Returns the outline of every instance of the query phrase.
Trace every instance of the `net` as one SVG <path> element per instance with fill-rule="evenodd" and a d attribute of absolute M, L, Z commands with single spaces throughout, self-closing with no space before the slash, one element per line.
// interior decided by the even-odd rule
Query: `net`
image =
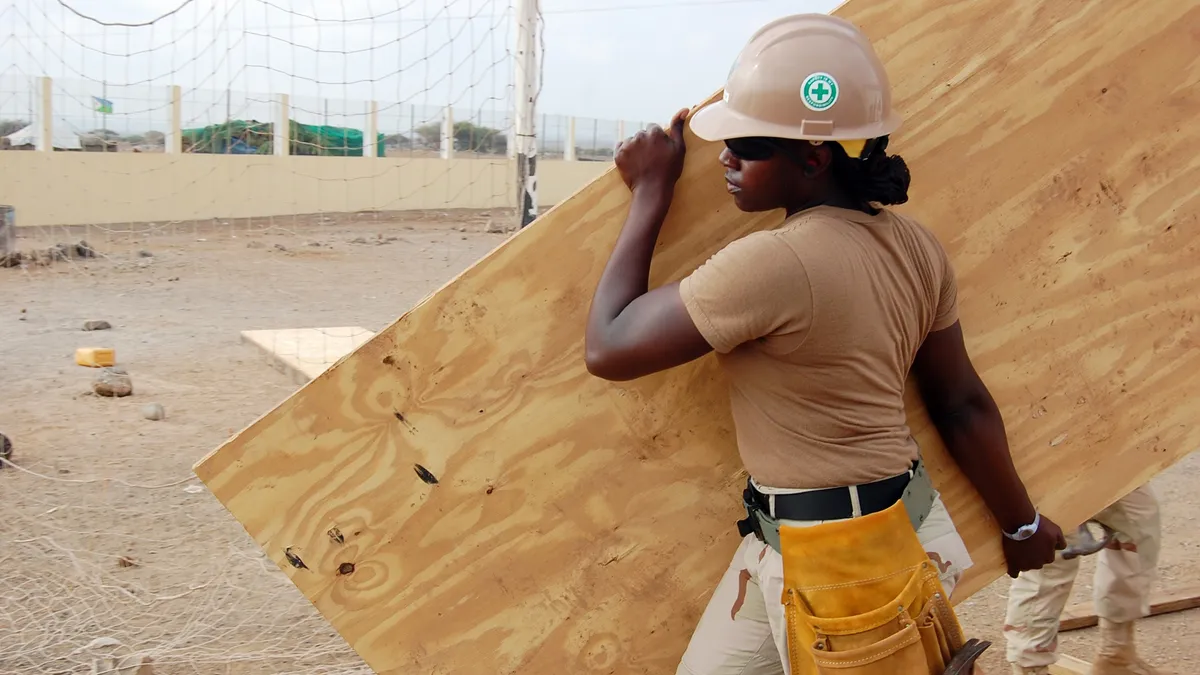
<path fill-rule="evenodd" d="M 509 0 L 349 0 L 333 3 L 286 0 L 178 0 L 171 6 L 78 0 L 0 0 L 0 161 L 7 189 L 0 224 L 16 224 L 12 246 L 0 235 L 0 315 L 15 318 L 2 339 L 7 360 L 21 364 L 20 377 L 0 378 L 1 430 L 13 443 L 0 471 L 5 517 L 0 523 L 0 673 L 134 673 L 145 661 L 158 673 L 358 675 L 371 672 L 191 473 L 194 462 L 500 243 L 514 224 L 517 194 L 512 150 L 515 11 Z M 576 190 L 606 167 L 578 170 L 587 159 L 610 159 L 617 128 L 636 129 L 636 123 L 578 121 L 539 110 L 543 207 Z M 76 366 L 76 349 L 113 348 L 119 372 Z M 578 165 L 565 167 L 569 128 L 575 128 Z M 121 386 L 128 377 L 129 396 L 103 394 Z"/>

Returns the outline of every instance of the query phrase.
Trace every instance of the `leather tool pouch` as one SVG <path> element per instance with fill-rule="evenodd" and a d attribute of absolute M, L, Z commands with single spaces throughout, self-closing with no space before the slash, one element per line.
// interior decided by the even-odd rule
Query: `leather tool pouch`
<path fill-rule="evenodd" d="M 792 675 L 944 675 L 948 664 L 964 645 L 963 633 L 938 577 L 936 566 L 930 561 L 915 534 L 903 501 L 886 510 L 859 518 L 802 528 L 780 527 L 785 581 L 784 602 L 787 614 L 788 641 Z"/>

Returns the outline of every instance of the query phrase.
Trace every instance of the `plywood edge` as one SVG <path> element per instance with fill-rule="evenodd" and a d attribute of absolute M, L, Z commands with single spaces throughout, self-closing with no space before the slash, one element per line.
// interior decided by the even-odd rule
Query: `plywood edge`
<path fill-rule="evenodd" d="M 537 214 L 537 219 L 529 226 L 516 232 L 510 240 L 525 233 L 537 225 L 539 220 L 553 213 L 559 208 L 573 201 L 575 197 L 591 189 L 598 183 L 602 181 L 612 179 L 617 172 L 615 164 L 610 159 L 609 168 L 593 179 L 561 199 L 543 213 Z M 700 110 L 723 98 L 724 88 L 722 87 L 699 103 L 692 106 L 689 111 L 688 120 Z M 446 286 L 450 284 L 459 277 L 455 276 Z M 484 256 L 478 262 L 486 260 L 489 256 Z M 710 143 L 701 139 L 697 139 L 702 143 Z M 670 120 L 661 123 L 664 127 Z"/>
<path fill-rule="evenodd" d="M 1170 592 L 1159 592 L 1152 595 L 1150 609 L 1148 616 L 1154 616 L 1193 609 L 1200 608 L 1200 586 L 1189 586 Z M 1092 627 L 1098 625 L 1098 617 L 1092 602 L 1085 602 L 1067 608 L 1060 618 L 1060 632 L 1069 631 Z"/>
<path fill-rule="evenodd" d="M 239 332 L 241 341 L 254 346 L 267 353 L 273 366 L 290 374 L 302 390 L 320 375 L 328 372 L 364 345 L 378 339 L 381 335 L 372 332 L 368 329 L 356 326 L 306 329 L 269 329 L 247 330 Z M 271 334 L 277 334 L 281 331 L 312 330 L 341 331 L 351 335 L 368 334 L 357 346 L 347 350 L 315 376 L 310 377 L 302 371 L 297 371 L 287 364 L 279 361 L 269 347 Z M 201 468 L 223 449 L 238 438 L 246 431 L 252 428 L 293 399 L 295 392 L 286 399 L 264 411 L 251 422 L 208 452 L 193 464 L 192 473 L 206 485 L 211 476 Z"/>

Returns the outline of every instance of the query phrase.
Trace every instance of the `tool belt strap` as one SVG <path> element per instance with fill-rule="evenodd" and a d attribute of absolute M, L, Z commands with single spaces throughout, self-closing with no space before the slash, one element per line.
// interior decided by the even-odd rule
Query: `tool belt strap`
<path fill-rule="evenodd" d="M 759 492 L 749 480 L 743 497 L 748 516 L 737 524 L 742 536 L 753 532 L 765 543 L 776 551 L 780 551 L 779 520 L 812 521 L 842 520 L 855 517 L 850 486 L 788 494 L 774 495 L 774 517 L 770 512 L 770 502 L 767 495 Z M 908 513 L 914 532 L 918 529 L 930 513 L 937 494 L 922 462 L 919 458 L 910 471 L 882 480 L 857 486 L 860 516 L 886 510 L 898 501 L 902 501 Z"/>

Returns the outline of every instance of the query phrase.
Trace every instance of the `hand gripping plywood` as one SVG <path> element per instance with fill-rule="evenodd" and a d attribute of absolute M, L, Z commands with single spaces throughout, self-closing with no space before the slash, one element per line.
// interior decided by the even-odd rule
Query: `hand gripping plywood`
<path fill-rule="evenodd" d="M 723 382 L 711 359 L 619 386 L 588 376 L 583 363 L 583 332 L 589 299 L 626 214 L 629 194 L 610 171 L 522 231 L 197 464 L 195 472 L 358 653 L 378 673 L 671 673 L 709 595 L 735 548 L 741 481 Z M 960 278 L 963 324 L 976 365 L 1001 405 L 1017 465 L 1038 505 L 1065 527 L 1072 527 L 1200 445 L 1200 160 L 1194 151 L 1200 132 L 1200 0 L 959 2 L 855 0 L 836 12 L 864 27 L 887 64 L 906 125 L 890 146 L 909 160 L 915 180 L 908 210 L 933 228 L 953 256 Z M 724 191 L 717 146 L 689 136 L 688 162 L 654 260 L 652 284 L 680 278 L 736 236 L 780 223 L 780 215 L 739 214 Z M 955 598 L 960 600 L 1002 574 L 1001 539 L 976 494 L 948 460 L 910 387 L 909 416 L 935 479 L 977 562 Z"/>

